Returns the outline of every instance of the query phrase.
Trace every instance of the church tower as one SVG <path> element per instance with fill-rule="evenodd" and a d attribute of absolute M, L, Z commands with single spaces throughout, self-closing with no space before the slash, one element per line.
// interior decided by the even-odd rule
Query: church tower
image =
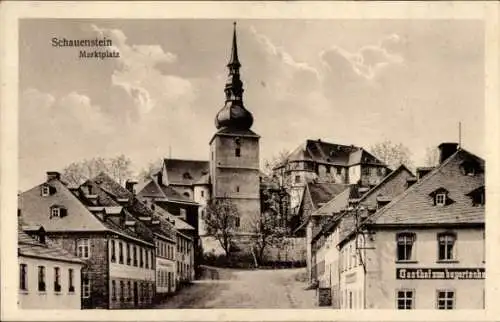
<path fill-rule="evenodd" d="M 236 29 L 236 22 L 234 27 L 230 59 L 227 67 L 229 72 L 225 87 L 225 106 L 216 114 L 215 123 L 217 130 L 210 142 L 210 173 L 213 198 L 229 198 L 238 210 L 240 218 L 237 222 L 238 230 L 242 233 L 250 233 L 252 219 L 260 215 L 260 191 L 259 136 L 250 129 L 253 123 L 253 116 L 243 105 L 243 84 L 240 78 L 240 64 L 238 56 Z"/>

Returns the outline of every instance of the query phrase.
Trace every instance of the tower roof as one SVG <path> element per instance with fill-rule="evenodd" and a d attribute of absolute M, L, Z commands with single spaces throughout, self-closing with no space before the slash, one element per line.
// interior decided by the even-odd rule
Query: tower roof
<path fill-rule="evenodd" d="M 253 116 L 249 111 L 245 109 L 243 102 L 243 84 L 240 78 L 239 70 L 241 66 L 238 56 L 236 26 L 236 22 L 234 25 L 230 59 L 228 65 L 227 65 L 229 72 L 224 91 L 225 93 L 226 99 L 224 107 L 216 114 L 215 123 L 217 129 L 226 128 L 232 130 L 246 130 L 250 129 L 253 123 Z"/>

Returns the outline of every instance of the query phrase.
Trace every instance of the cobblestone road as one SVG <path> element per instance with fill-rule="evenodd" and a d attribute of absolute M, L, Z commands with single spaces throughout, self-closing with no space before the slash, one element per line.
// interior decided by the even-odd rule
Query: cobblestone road
<path fill-rule="evenodd" d="M 269 308 L 316 308 L 315 301 L 315 290 L 305 290 L 306 284 L 296 279 L 305 269 L 258 270 L 242 270 L 218 269 L 213 275 L 216 280 L 207 279 L 195 281 L 193 285 L 187 287 L 174 296 L 157 305 L 156 309 L 189 308 L 258 308 L 262 309 Z"/>

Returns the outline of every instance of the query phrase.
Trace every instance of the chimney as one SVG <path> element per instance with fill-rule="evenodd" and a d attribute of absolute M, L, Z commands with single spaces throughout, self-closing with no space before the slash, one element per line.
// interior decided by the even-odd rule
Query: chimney
<path fill-rule="evenodd" d="M 420 180 L 426 175 L 431 172 L 434 168 L 435 167 L 420 167 L 416 169 L 416 174 L 418 182 Z"/>
<path fill-rule="evenodd" d="M 452 155 L 458 150 L 458 143 L 442 143 L 438 146 L 440 153 L 440 164 L 442 163 Z"/>
<path fill-rule="evenodd" d="M 163 185 L 162 171 L 160 171 L 156 174 L 157 180 L 157 182 L 160 186 Z"/>
<path fill-rule="evenodd" d="M 126 189 L 133 194 L 137 193 L 135 191 L 135 186 L 138 182 L 135 180 L 127 180 L 125 184 Z"/>
<path fill-rule="evenodd" d="M 47 172 L 46 173 L 47 177 L 47 181 L 54 180 L 60 180 L 61 176 L 59 172 L 55 171 L 49 171 Z"/>

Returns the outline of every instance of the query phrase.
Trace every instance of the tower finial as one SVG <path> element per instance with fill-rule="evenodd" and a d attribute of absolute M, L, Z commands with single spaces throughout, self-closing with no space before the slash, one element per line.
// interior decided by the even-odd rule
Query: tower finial
<path fill-rule="evenodd" d="M 236 21 L 234 21 L 233 24 L 233 35 L 232 44 L 230 62 L 229 60 L 228 66 L 232 65 L 233 66 L 237 67 L 241 66 L 238 56 L 237 40 L 236 27 Z"/>

